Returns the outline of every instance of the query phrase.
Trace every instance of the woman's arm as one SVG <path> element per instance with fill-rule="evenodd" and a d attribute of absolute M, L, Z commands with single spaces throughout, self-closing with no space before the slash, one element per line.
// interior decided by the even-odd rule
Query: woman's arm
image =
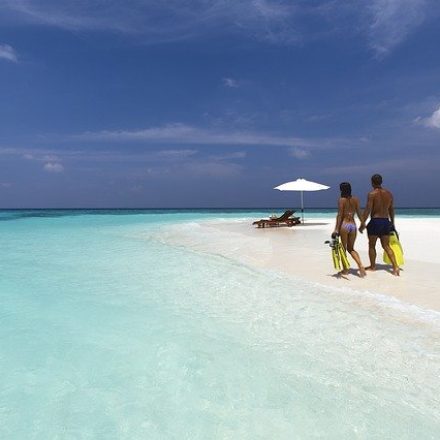
<path fill-rule="evenodd" d="M 343 201 L 345 200 L 343 198 L 339 198 L 338 205 L 338 211 L 336 219 L 336 223 L 334 231 L 332 235 L 332 236 L 338 234 L 340 234 L 339 233 L 343 218 L 343 213 L 344 205 Z"/>

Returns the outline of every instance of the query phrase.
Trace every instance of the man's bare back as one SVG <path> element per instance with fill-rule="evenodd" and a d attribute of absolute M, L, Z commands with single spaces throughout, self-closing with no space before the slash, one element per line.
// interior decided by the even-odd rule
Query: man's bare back
<path fill-rule="evenodd" d="M 391 192 L 384 188 L 375 188 L 369 193 L 368 198 L 369 203 L 371 199 L 371 218 L 389 218 L 392 224 L 394 224 L 393 196 Z"/>

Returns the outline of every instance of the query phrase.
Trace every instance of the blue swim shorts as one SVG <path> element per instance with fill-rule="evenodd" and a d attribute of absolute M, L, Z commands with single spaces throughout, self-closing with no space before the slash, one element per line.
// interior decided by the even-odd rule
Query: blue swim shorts
<path fill-rule="evenodd" d="M 376 236 L 380 237 L 382 236 L 389 235 L 392 230 L 392 225 L 389 219 L 387 218 L 372 218 L 368 224 L 367 227 L 367 231 L 369 236 Z"/>

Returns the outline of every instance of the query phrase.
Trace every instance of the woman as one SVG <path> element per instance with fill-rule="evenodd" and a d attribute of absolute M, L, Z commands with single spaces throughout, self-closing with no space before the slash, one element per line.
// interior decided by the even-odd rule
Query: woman
<path fill-rule="evenodd" d="M 351 192 L 351 185 L 347 181 L 340 184 L 341 197 L 338 202 L 338 213 L 336 221 L 336 226 L 332 236 L 334 239 L 339 233 L 344 248 L 348 251 L 355 261 L 359 268 L 359 276 L 363 278 L 366 274 L 364 266 L 363 266 L 358 253 L 354 249 L 354 244 L 356 239 L 357 227 L 354 218 L 356 213 L 362 223 L 362 219 L 358 197 L 352 197 Z M 348 271 L 343 271 L 343 273 L 348 273 Z"/>

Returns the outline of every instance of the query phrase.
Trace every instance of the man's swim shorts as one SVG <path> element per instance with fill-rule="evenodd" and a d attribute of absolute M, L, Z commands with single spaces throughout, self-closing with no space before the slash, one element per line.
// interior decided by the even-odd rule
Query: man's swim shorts
<path fill-rule="evenodd" d="M 380 237 L 382 236 L 389 235 L 392 230 L 392 225 L 389 219 L 387 218 L 372 218 L 368 224 L 367 227 L 367 231 L 369 236 L 376 236 Z"/>

